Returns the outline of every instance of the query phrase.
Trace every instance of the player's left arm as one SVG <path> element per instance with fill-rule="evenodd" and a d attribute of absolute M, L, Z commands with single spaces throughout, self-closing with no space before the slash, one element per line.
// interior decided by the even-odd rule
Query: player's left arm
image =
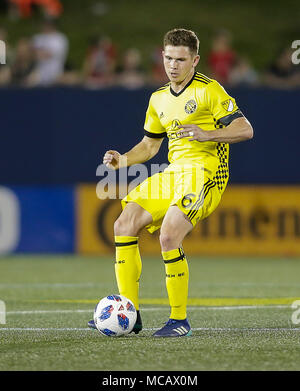
<path fill-rule="evenodd" d="M 178 126 L 182 129 L 177 134 L 178 138 L 189 138 L 189 141 L 196 141 L 203 142 L 210 141 L 226 143 L 236 143 L 248 140 L 253 138 L 253 129 L 249 121 L 243 116 L 235 119 L 228 125 L 226 127 L 215 130 L 206 131 L 202 129 L 198 126 L 194 124 L 190 124 Z"/>
<path fill-rule="evenodd" d="M 189 141 L 194 141 L 203 142 L 207 141 L 227 143 L 235 143 L 247 140 L 253 138 L 253 129 L 249 121 L 245 118 L 243 114 L 236 104 L 235 99 L 231 97 L 217 81 L 211 81 L 202 92 L 201 100 L 213 117 L 216 125 L 222 125 L 216 129 L 208 130 L 204 130 L 195 124 L 182 125 L 180 128 L 182 129 L 179 137 L 189 137 Z"/>

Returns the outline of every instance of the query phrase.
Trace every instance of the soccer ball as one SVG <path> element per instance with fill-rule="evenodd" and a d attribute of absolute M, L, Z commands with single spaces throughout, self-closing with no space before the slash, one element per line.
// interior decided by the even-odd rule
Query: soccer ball
<path fill-rule="evenodd" d="M 94 321 L 97 328 L 100 333 L 106 336 L 111 336 L 116 337 L 125 335 L 131 332 L 135 324 L 137 317 L 137 313 L 135 308 L 133 304 L 130 300 L 123 296 L 119 295 L 109 295 L 100 300 L 96 306 L 94 312 Z"/>

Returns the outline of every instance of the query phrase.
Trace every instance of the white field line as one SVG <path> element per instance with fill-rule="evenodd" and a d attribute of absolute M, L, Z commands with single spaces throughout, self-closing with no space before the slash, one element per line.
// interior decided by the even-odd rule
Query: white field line
<path fill-rule="evenodd" d="M 89 282 L 85 283 L 0 283 L 0 289 L 3 288 L 7 289 L 10 288 L 16 289 L 17 288 L 62 288 L 60 287 L 67 288 L 72 288 L 74 287 L 78 288 L 83 287 L 81 288 L 92 287 L 97 287 L 109 284 L 107 283 L 98 283 Z"/>
<path fill-rule="evenodd" d="M 300 332 L 300 327 L 298 328 L 192 328 L 193 331 L 219 331 L 223 332 L 232 331 L 237 331 L 241 332 L 248 331 L 259 332 L 263 331 L 268 332 L 294 331 Z M 94 332 L 89 328 L 8 328 L 4 328 L 0 327 L 0 331 L 85 331 Z M 160 328 L 144 328 L 143 331 L 155 331 Z"/>
<path fill-rule="evenodd" d="M 253 309 L 268 309 L 281 308 L 290 309 L 290 305 L 268 305 L 252 306 L 249 305 L 245 306 L 201 306 L 203 307 L 193 306 L 187 308 L 190 310 L 232 310 Z M 11 315 L 43 314 L 62 313 L 91 313 L 94 311 L 91 309 L 81 309 L 67 310 L 63 310 L 57 309 L 59 310 L 31 310 L 7 311 L 6 314 Z M 153 307 L 147 308 L 147 307 L 141 309 L 142 312 L 149 311 L 168 310 L 168 308 L 160 307 Z"/>
<path fill-rule="evenodd" d="M 34 310 L 16 311 L 7 311 L 6 313 L 7 315 L 11 315 L 22 314 L 20 315 L 27 314 L 42 314 L 61 313 L 88 313 L 88 312 L 92 313 L 94 311 L 91 309 L 85 309 L 81 310 L 79 309 L 76 309 L 72 310 Z"/>

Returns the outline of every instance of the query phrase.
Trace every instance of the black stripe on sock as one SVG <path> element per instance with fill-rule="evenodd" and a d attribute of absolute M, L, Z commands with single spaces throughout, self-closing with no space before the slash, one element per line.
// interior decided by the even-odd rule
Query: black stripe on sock
<path fill-rule="evenodd" d="M 136 244 L 138 244 L 138 243 L 137 239 L 136 241 L 128 242 L 123 242 L 125 243 L 119 242 L 115 242 L 115 246 L 117 247 L 128 246 Z"/>
<path fill-rule="evenodd" d="M 180 260 L 183 260 L 185 257 L 183 253 L 182 255 L 176 258 L 175 258 L 168 260 L 164 260 L 165 265 L 167 263 L 172 263 L 176 262 Z"/>

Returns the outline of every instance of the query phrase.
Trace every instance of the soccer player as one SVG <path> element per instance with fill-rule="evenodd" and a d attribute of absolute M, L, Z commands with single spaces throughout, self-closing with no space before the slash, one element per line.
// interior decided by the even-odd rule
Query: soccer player
<path fill-rule="evenodd" d="M 187 260 L 181 244 L 185 237 L 199 221 L 210 215 L 218 205 L 227 183 L 229 174 L 228 165 L 229 144 L 251 139 L 253 135 L 252 126 L 239 109 L 235 101 L 216 80 L 211 79 L 195 70 L 200 58 L 199 53 L 199 40 L 194 32 L 186 29 L 175 29 L 166 33 L 164 40 L 163 58 L 165 70 L 170 82 L 155 91 L 151 96 L 146 116 L 144 130 L 144 138 L 127 153 L 121 154 L 115 150 L 110 150 L 105 153 L 103 160 L 107 167 L 113 169 L 145 162 L 155 156 L 159 150 L 164 137 L 169 138 L 169 165 L 165 170 L 150 177 L 130 192 L 122 201 L 123 211 L 114 224 L 116 254 L 115 273 L 120 294 L 132 300 L 138 312 L 138 318 L 133 330 L 136 334 L 143 328 L 139 308 L 139 282 L 142 266 L 138 243 L 138 236 L 141 229 L 146 227 L 151 233 L 160 228 L 160 243 L 166 274 L 166 286 L 171 310 L 170 317 L 164 326 L 153 334 L 154 337 L 176 337 L 191 335 L 191 327 L 187 318 L 187 306 L 189 273 Z M 94 328 L 94 322 L 90 321 L 89 326 Z"/>

